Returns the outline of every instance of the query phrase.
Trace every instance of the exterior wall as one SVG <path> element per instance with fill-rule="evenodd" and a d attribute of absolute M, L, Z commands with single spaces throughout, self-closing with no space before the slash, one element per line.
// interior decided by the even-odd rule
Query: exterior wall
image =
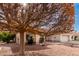
<path fill-rule="evenodd" d="M 58 35 L 54 35 L 48 36 L 46 40 L 56 41 L 65 42 L 72 41 L 73 40 L 72 36 L 74 35 L 70 34 L 60 34 Z"/>
<path fill-rule="evenodd" d="M 40 35 L 36 34 L 34 34 L 33 37 L 35 40 L 33 40 L 37 43 L 35 44 L 39 44 Z M 16 43 L 19 44 L 20 44 L 20 35 L 19 31 L 16 35 Z M 24 34 L 24 42 L 26 43 L 27 42 L 26 37 L 26 31 Z"/>
<path fill-rule="evenodd" d="M 61 35 L 60 43 L 61 42 L 66 42 L 70 41 L 70 36 L 68 35 Z"/>
<path fill-rule="evenodd" d="M 36 41 L 36 44 L 39 44 L 40 35 L 37 34 L 35 35 L 36 39 L 35 37 Z"/>
<path fill-rule="evenodd" d="M 60 41 L 60 35 L 50 35 L 52 36 L 48 36 L 46 40 L 58 41 Z"/>
<path fill-rule="evenodd" d="M 72 36 L 74 35 L 72 34 L 61 34 L 61 39 L 60 40 L 61 42 L 65 42 L 72 41 L 73 40 Z"/>

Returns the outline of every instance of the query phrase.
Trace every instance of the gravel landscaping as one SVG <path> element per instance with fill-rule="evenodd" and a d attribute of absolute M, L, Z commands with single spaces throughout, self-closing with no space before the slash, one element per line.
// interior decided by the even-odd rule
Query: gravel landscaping
<path fill-rule="evenodd" d="M 75 47 L 71 46 L 64 44 L 60 44 L 56 43 L 58 44 L 54 43 L 52 44 L 46 44 L 45 46 L 35 45 L 29 45 L 31 46 L 26 45 L 25 51 L 25 55 L 28 56 L 79 56 L 79 47 L 76 47 L 77 46 L 79 45 L 74 45 Z M 11 44 L 0 44 L 0 55 L 5 56 L 10 55 L 11 56 L 15 56 L 19 54 L 19 45 L 18 45 L 14 43 L 9 43 Z"/>

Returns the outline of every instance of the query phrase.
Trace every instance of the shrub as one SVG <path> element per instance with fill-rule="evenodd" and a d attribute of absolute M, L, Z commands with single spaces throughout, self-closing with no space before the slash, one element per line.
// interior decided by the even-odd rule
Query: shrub
<path fill-rule="evenodd" d="M 12 40 L 14 38 L 12 36 L 14 35 L 8 32 L 0 32 L 0 41 L 6 42 L 9 43 L 11 39 Z"/>
<path fill-rule="evenodd" d="M 2 35 L 0 33 L 0 41 L 2 41 Z"/>

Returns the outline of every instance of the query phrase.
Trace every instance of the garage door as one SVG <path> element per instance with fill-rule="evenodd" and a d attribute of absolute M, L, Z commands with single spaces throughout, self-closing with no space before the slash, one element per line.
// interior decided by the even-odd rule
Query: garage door
<path fill-rule="evenodd" d="M 69 36 L 65 35 L 62 35 L 62 37 L 61 42 L 65 42 L 69 41 Z"/>

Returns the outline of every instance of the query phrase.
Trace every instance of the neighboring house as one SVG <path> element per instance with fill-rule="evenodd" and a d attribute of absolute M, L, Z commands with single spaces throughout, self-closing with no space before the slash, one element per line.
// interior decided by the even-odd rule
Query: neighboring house
<path fill-rule="evenodd" d="M 48 36 L 46 40 L 48 41 L 52 41 L 50 42 L 55 41 L 53 42 L 57 41 L 62 42 L 66 42 L 74 40 L 78 40 L 79 36 L 79 33 L 77 32 L 73 32 L 69 33 L 66 33 L 54 35 Z"/>

